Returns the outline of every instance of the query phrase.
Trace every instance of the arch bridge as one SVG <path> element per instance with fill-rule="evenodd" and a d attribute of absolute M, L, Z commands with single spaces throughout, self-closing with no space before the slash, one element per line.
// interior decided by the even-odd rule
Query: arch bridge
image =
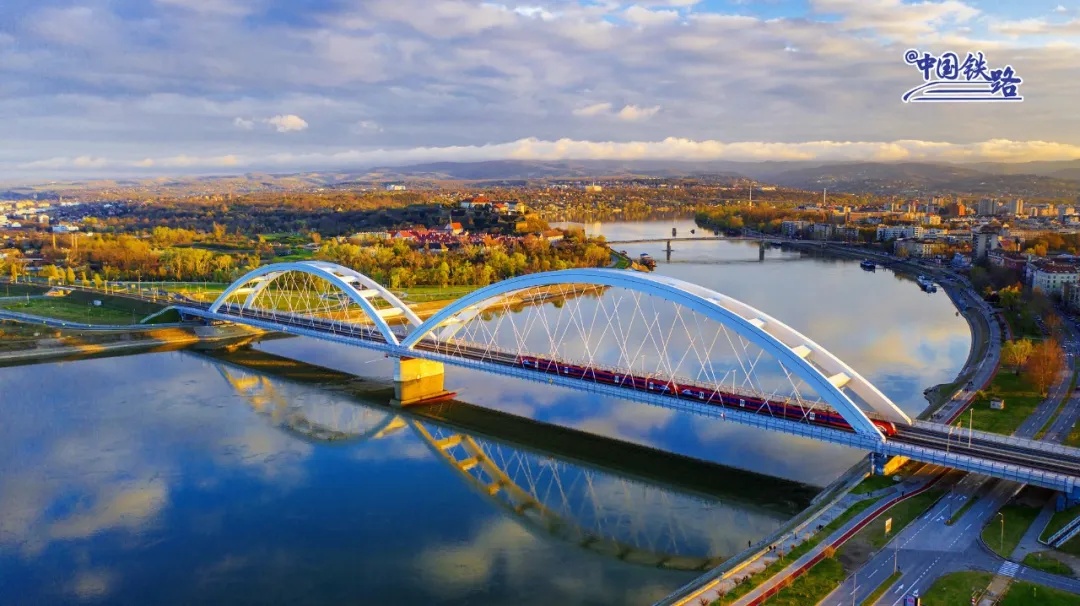
<path fill-rule="evenodd" d="M 1080 450 L 973 431 L 959 441 L 948 426 L 915 421 L 853 368 L 797 330 L 743 302 L 702 286 L 660 275 L 609 269 L 576 269 L 530 274 L 501 281 L 459 298 L 424 321 L 398 295 L 357 271 L 326 262 L 295 262 L 262 266 L 242 276 L 209 305 L 184 304 L 175 307 L 183 316 L 231 322 L 376 350 L 399 360 L 395 381 L 399 404 L 408 405 L 444 398 L 443 368 L 448 365 L 625 399 L 868 450 L 880 467 L 888 457 L 897 455 L 1059 490 L 1080 497 Z"/>

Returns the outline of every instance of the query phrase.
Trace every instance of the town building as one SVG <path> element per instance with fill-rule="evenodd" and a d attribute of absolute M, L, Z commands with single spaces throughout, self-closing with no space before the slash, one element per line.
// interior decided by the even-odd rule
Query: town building
<path fill-rule="evenodd" d="M 988 252 L 987 259 L 991 265 L 1016 271 L 1023 270 L 1028 261 L 1028 257 L 1022 253 L 1010 251 L 1006 251 L 999 248 Z"/>
<path fill-rule="evenodd" d="M 1005 203 L 1005 211 L 1009 214 L 1015 216 L 1020 216 L 1024 214 L 1024 201 L 1018 198 L 1016 199 L 1010 200 Z"/>
<path fill-rule="evenodd" d="M 986 259 L 990 251 L 1001 247 L 1002 229 L 995 226 L 983 226 L 972 231 L 972 251 L 973 261 L 976 262 Z"/>
<path fill-rule="evenodd" d="M 917 239 L 922 238 L 925 234 L 925 228 L 917 225 L 904 225 L 888 226 L 882 225 L 877 227 L 876 238 L 879 241 L 883 241 L 901 239 Z"/>
<path fill-rule="evenodd" d="M 945 244 L 931 240 L 922 240 L 910 239 L 908 240 L 899 240 L 895 242 L 896 254 L 919 258 L 927 258 L 944 253 L 945 249 Z"/>
<path fill-rule="evenodd" d="M 1047 295 L 1061 295 L 1066 284 L 1077 284 L 1080 280 L 1080 267 L 1073 265 L 1048 262 L 1032 264 L 1032 269 L 1030 273 L 1032 290 L 1041 292 Z"/>
<path fill-rule="evenodd" d="M 795 220 L 787 220 L 782 222 L 781 227 L 781 233 L 784 237 L 793 238 L 799 236 L 812 225 L 809 221 Z"/>

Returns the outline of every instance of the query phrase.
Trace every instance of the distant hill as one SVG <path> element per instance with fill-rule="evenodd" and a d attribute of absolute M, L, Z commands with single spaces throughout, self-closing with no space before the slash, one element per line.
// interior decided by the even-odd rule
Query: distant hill
<path fill-rule="evenodd" d="M 288 174 L 250 173 L 238 175 L 222 175 L 88 180 L 64 184 L 54 183 L 39 187 L 12 187 L 0 193 L 0 199 L 34 196 L 52 198 L 88 192 L 106 192 L 117 198 L 133 191 L 190 195 L 302 190 L 321 188 L 349 189 L 379 187 L 388 183 L 405 183 L 414 189 L 459 184 L 479 186 L 514 186 L 564 180 L 584 180 L 646 178 L 676 178 L 747 179 L 799 189 L 920 196 L 938 193 L 959 193 L 1030 197 L 1071 197 L 1080 194 L 1080 160 L 1055 162 L 953 164 L 921 162 L 882 163 L 875 162 L 765 161 L 761 162 L 637 160 L 496 160 L 477 162 L 443 162 Z"/>
<path fill-rule="evenodd" d="M 705 174 L 720 176 L 739 176 L 739 172 L 731 169 L 738 163 L 724 162 L 689 162 L 642 160 L 636 161 L 592 160 L 533 161 L 517 160 L 498 160 L 477 162 L 444 162 L 392 167 L 381 167 L 371 170 L 367 176 L 406 178 L 418 178 L 477 181 L 482 180 L 561 179 L 583 179 L 603 177 L 644 177 L 667 178 Z"/>

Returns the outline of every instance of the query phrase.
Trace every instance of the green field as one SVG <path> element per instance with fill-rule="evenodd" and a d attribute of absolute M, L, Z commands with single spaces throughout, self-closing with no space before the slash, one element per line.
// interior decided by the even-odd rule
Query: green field
<path fill-rule="evenodd" d="M 866 494 L 881 489 L 895 486 L 898 483 L 894 481 L 892 475 L 887 476 L 871 475 L 865 479 L 852 489 L 852 494 Z"/>
<path fill-rule="evenodd" d="M 1011 554 L 1019 543 L 1024 534 L 1040 512 L 1039 508 L 1014 503 L 1005 505 L 1000 511 L 1004 518 L 1004 523 L 1002 527 L 1002 518 L 996 514 L 992 520 L 982 529 L 982 538 L 988 547 L 1006 559 L 1010 558 Z"/>
<path fill-rule="evenodd" d="M 987 572 L 958 572 L 941 576 L 921 595 L 923 606 L 953 606 L 969 604 L 973 593 L 985 590 L 989 585 L 994 575 Z"/>
<path fill-rule="evenodd" d="M 8 301 L 0 302 L 0 307 L 11 311 L 67 321 L 94 324 L 113 324 L 120 325 L 137 323 L 142 317 L 131 309 L 118 309 L 113 307 L 99 306 L 74 301 L 70 301 L 65 298 L 50 298 L 32 299 L 28 301 Z"/>
<path fill-rule="evenodd" d="M 791 552 L 771 564 L 762 571 L 747 578 L 741 583 L 714 603 L 714 605 L 721 605 L 730 604 L 773 576 L 792 562 L 814 548 L 824 539 L 876 502 L 872 499 L 867 499 L 854 504 L 812 537 L 794 548 Z"/>
<path fill-rule="evenodd" d="M 1047 550 L 1046 552 L 1030 553 L 1025 556 L 1022 563 L 1026 566 L 1054 574 L 1066 576 L 1074 576 L 1073 570 L 1068 565 L 1053 557 L 1053 552 Z"/>
<path fill-rule="evenodd" d="M 444 288 L 437 286 L 415 286 L 395 291 L 396 295 L 406 302 L 422 302 L 457 299 L 476 290 L 481 287 L 475 286 L 457 286 Z"/>
<path fill-rule="evenodd" d="M 23 295 L 41 295 L 48 291 L 47 287 L 34 284 L 8 283 L 0 284 L 0 297 L 11 297 Z"/>
<path fill-rule="evenodd" d="M 819 562 L 807 572 L 796 579 L 792 583 L 768 600 L 769 606 L 803 606 L 816 603 L 833 590 L 843 581 L 846 575 L 842 564 L 833 557 L 828 557 Z"/>
<path fill-rule="evenodd" d="M 848 543 L 853 543 L 860 540 L 870 544 L 875 551 L 880 549 L 893 537 L 936 502 L 945 492 L 940 489 L 931 489 L 923 493 L 903 501 L 886 511 L 856 534 Z M 885 535 L 885 523 L 890 517 L 893 521 L 890 535 Z"/>
<path fill-rule="evenodd" d="M 1062 591 L 1021 581 L 1017 581 L 1011 585 L 1004 598 L 999 602 L 1000 606 L 1076 606 L 1080 601 L 1080 596 Z"/>
<path fill-rule="evenodd" d="M 1045 398 L 1022 377 L 1007 371 L 997 373 L 986 391 L 986 398 L 979 399 L 972 405 L 973 411 L 971 416 L 975 429 L 1006 435 L 1012 434 L 1026 418 L 1030 416 Z M 989 408 L 989 398 L 1003 398 L 1005 406 L 1004 410 L 993 410 Z M 963 422 L 966 427 L 968 415 L 963 415 L 957 420 Z"/>

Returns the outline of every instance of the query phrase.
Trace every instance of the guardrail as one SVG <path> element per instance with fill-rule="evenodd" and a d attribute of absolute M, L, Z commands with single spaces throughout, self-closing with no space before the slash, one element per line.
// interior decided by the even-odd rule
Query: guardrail
<path fill-rule="evenodd" d="M 1080 534 L 1080 515 L 1079 515 L 1068 524 L 1049 537 L 1046 543 L 1054 548 L 1059 547 L 1070 540 L 1078 534 Z"/>

